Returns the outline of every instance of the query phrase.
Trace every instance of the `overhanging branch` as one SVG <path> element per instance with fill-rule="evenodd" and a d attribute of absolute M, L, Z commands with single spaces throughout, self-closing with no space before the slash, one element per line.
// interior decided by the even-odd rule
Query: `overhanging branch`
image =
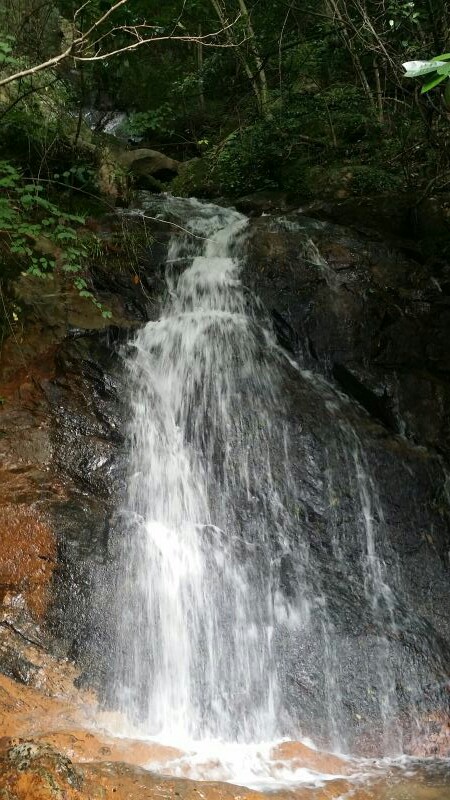
<path fill-rule="evenodd" d="M 119 0 L 84 32 L 76 32 L 76 22 L 82 11 L 88 5 L 87 1 L 74 12 L 73 23 L 74 38 L 71 43 L 60 53 L 39 64 L 24 69 L 5 77 L 0 80 L 0 87 L 5 86 L 18 80 L 58 66 L 61 63 L 69 59 L 73 59 L 77 62 L 97 62 L 106 60 L 120 54 L 133 51 L 142 46 L 167 41 L 176 41 L 201 44 L 206 47 L 216 47 L 221 48 L 238 47 L 244 42 L 234 43 L 227 37 L 226 42 L 220 42 L 219 37 L 235 25 L 240 17 L 240 13 L 233 22 L 227 23 L 218 30 L 211 33 L 194 35 L 187 34 L 175 35 L 174 30 L 168 35 L 144 35 L 149 32 L 158 30 L 157 26 L 143 22 L 136 25 L 116 25 L 112 27 L 105 33 L 96 38 L 95 34 L 100 33 L 99 28 L 120 8 L 127 4 L 130 0 Z M 119 34 L 135 37 L 133 41 L 115 48 L 89 55 L 88 52 L 110 38 Z"/>

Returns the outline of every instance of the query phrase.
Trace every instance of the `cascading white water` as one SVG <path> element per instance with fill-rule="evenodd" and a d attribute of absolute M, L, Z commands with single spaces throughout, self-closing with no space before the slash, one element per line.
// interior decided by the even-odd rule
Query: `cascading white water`
<path fill-rule="evenodd" d="M 388 754 L 402 750 L 396 686 L 406 673 L 411 707 L 421 690 L 413 656 L 407 670 L 401 662 L 396 642 L 417 624 L 404 615 L 392 590 L 382 551 L 396 564 L 386 540 L 383 512 L 362 444 L 346 417 L 346 402 L 323 380 L 299 368 L 281 353 L 264 312 L 242 286 L 239 276 L 248 220 L 235 211 L 197 202 L 168 198 L 163 201 L 163 219 L 176 218 L 167 259 L 167 298 L 160 320 L 148 323 L 135 337 L 127 361 L 130 389 L 130 466 L 119 572 L 114 691 L 116 705 L 123 711 L 135 733 L 182 746 L 188 742 L 266 743 L 283 737 L 299 738 L 317 729 L 323 743 L 346 750 L 362 715 L 353 709 L 353 682 L 364 701 L 366 726 L 376 719 Z M 304 432 L 297 408 L 289 410 L 286 394 L 305 392 L 309 427 Z M 357 636 L 360 629 L 370 630 L 370 649 L 360 648 Z M 315 403 L 322 409 L 321 423 L 327 426 L 324 434 L 310 413 Z"/>
<path fill-rule="evenodd" d="M 281 556 L 287 545 L 288 514 L 282 493 L 283 481 L 272 477 L 270 441 L 283 432 L 274 430 L 279 379 L 270 357 L 275 345 L 246 312 L 246 297 L 238 277 L 239 265 L 234 255 L 237 241 L 244 236 L 247 219 L 236 212 L 197 203 L 188 225 L 190 232 L 173 237 L 167 260 L 171 268 L 168 300 L 160 320 L 148 323 L 137 335 L 129 365 L 132 389 L 131 466 L 128 501 L 132 529 L 124 561 L 126 597 L 119 638 L 124 649 L 119 658 L 119 701 L 132 720 L 148 733 L 176 741 L 186 737 L 255 741 L 274 738 L 279 732 L 279 686 L 273 650 L 274 615 L 287 612 L 278 607 L 271 554 Z M 267 559 L 258 554 L 267 548 Z"/>

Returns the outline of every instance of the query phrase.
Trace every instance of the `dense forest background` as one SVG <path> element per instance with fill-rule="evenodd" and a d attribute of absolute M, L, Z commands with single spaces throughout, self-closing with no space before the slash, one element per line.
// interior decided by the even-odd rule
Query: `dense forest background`
<path fill-rule="evenodd" d="M 58 269 L 70 275 L 79 291 L 96 301 L 84 273 L 87 260 L 99 245 L 95 237 L 81 236 L 87 218 L 128 202 L 133 185 L 158 191 L 166 189 L 170 177 L 173 193 L 234 198 L 256 191 L 285 192 L 300 202 L 405 192 L 414 204 L 445 191 L 449 184 L 449 106 L 445 81 L 423 94 L 420 81 L 405 77 L 402 62 L 433 57 L 449 49 L 450 23 L 446 0 L 199 0 L 120 0 L 116 3 L 94 0 L 78 5 L 66 0 L 5 0 L 0 11 L 0 244 L 2 251 L 2 277 L 18 268 L 42 277 Z M 131 178 L 122 151 L 146 148 L 161 151 L 178 166 Z M 107 132 L 113 119 L 115 137 Z"/>

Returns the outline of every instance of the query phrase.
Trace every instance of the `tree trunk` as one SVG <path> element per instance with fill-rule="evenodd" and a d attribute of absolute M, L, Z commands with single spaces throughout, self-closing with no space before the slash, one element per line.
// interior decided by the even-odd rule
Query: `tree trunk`
<path fill-rule="evenodd" d="M 203 80 L 203 44 L 201 40 L 202 32 L 202 27 L 200 23 L 199 28 L 199 40 L 197 44 L 197 63 L 199 75 L 199 102 L 202 113 L 204 113 L 205 109 L 204 83 Z"/>
<path fill-rule="evenodd" d="M 220 0 L 211 0 L 211 3 L 226 34 L 228 41 L 235 51 L 236 57 L 243 67 L 256 98 L 259 110 L 262 114 L 263 104 L 263 99 L 261 95 L 260 85 L 261 83 L 257 71 L 252 70 L 241 45 L 236 41 L 231 28 L 229 26 L 225 11 L 221 5 Z"/>
<path fill-rule="evenodd" d="M 249 41 L 255 63 L 257 73 L 257 77 L 259 81 L 259 91 L 261 103 L 261 112 L 266 115 L 268 111 L 268 88 L 267 79 L 262 59 L 259 50 L 257 39 L 245 1 L 246 0 L 238 0 L 241 13 L 246 25 L 249 37 Z"/>
<path fill-rule="evenodd" d="M 341 36 L 352 60 L 355 71 L 360 81 L 368 100 L 372 106 L 376 106 L 374 100 L 367 77 L 365 73 L 358 55 L 352 43 L 347 24 L 344 18 L 338 3 L 338 0 L 329 0 L 329 5 L 332 13 L 339 22 Z"/>

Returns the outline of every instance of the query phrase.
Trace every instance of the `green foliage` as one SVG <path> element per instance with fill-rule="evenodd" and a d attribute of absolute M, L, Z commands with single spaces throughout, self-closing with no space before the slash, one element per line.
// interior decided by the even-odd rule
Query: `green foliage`
<path fill-rule="evenodd" d="M 218 148 L 214 163 L 213 174 L 223 191 L 231 193 L 241 193 L 250 192 L 257 189 L 274 189 L 278 187 L 278 181 L 276 175 L 280 153 L 275 129 L 272 124 L 264 120 L 259 120 L 244 130 L 237 130 L 228 136 L 224 144 Z"/>
<path fill-rule="evenodd" d="M 346 165 L 336 164 L 318 165 L 308 168 L 305 177 L 306 192 L 311 198 L 330 199 L 343 198 L 351 196 L 367 196 L 394 191 L 400 187 L 400 179 L 395 175 L 379 166 L 368 165 L 351 162 Z"/>
<path fill-rule="evenodd" d="M 405 69 L 405 77 L 409 77 L 413 78 L 427 76 L 427 81 L 422 85 L 421 93 L 424 94 L 430 91 L 437 86 L 446 81 L 445 99 L 447 103 L 450 107 L 450 53 L 446 53 L 437 56 L 431 60 L 427 61 L 418 61 L 406 62 L 402 65 Z"/>
<path fill-rule="evenodd" d="M 359 165 L 353 165 L 351 169 L 351 177 L 349 181 L 353 195 L 369 195 L 392 191 L 394 191 L 400 187 L 401 181 L 399 177 L 381 166 Z"/>
<path fill-rule="evenodd" d="M 67 212 L 48 198 L 44 185 L 38 181 L 29 182 L 11 162 L 4 160 L 0 162 L 0 188 L 2 192 L 0 199 L 0 232 L 6 241 L 9 253 L 20 258 L 24 262 L 26 273 L 39 278 L 50 278 L 56 270 L 70 275 L 74 286 L 82 297 L 89 298 L 107 319 L 112 313 L 105 309 L 90 290 L 85 278 L 86 262 L 89 252 L 87 246 L 78 235 L 76 226 L 84 224 L 84 218 Z"/>
<path fill-rule="evenodd" d="M 166 135 L 170 136 L 173 132 L 173 121 L 175 114 L 174 110 L 168 103 L 164 103 L 155 109 L 144 112 L 136 112 L 131 114 L 128 120 L 125 124 L 125 130 L 133 136 L 148 136 L 152 134 Z"/>
<path fill-rule="evenodd" d="M 254 36 L 250 35 L 240 0 L 223 0 L 218 4 L 229 22 L 239 17 L 237 24 L 221 36 L 221 45 L 232 41 L 235 46 L 215 48 L 194 42 L 153 42 L 115 58 L 95 63 L 70 61 L 15 83 L 0 98 L 0 150 L 2 158 L 22 167 L 20 180 L 25 184 L 36 174 L 48 191 L 33 193 L 71 212 L 88 204 L 88 195 L 96 195 L 97 156 L 102 142 L 81 123 L 80 110 L 93 105 L 101 111 L 124 110 L 129 118 L 119 135 L 144 138 L 145 144 L 187 163 L 170 187 L 181 194 L 241 194 L 260 189 L 280 189 L 307 195 L 314 191 L 314 179 L 329 171 L 332 176 L 353 175 L 346 190 L 358 193 L 383 191 L 390 186 L 424 187 L 448 169 L 448 122 L 427 93 L 436 86 L 446 85 L 450 104 L 450 54 L 437 57 L 423 75 L 423 96 L 418 104 L 409 84 L 399 82 L 398 65 L 415 53 L 446 50 L 447 8 L 443 0 L 420 4 L 419 0 L 386 0 L 382 8 L 375 0 L 360 3 L 332 0 L 336 13 L 326 15 L 322 1 L 246 3 Z M 0 68 L 7 73 L 34 64 L 61 51 L 72 35 L 73 4 L 67 0 L 54 3 L 40 0 L 8 0 L 0 16 Z M 127 44 L 133 27 L 145 21 L 154 35 L 210 34 L 222 26 L 212 0 L 129 0 L 114 11 L 114 48 Z M 91 0 L 77 17 L 79 28 L 86 30 L 107 10 L 104 0 Z M 31 224 L 42 224 L 46 209 L 33 202 L 29 208 L 18 206 Z M 258 102 L 255 90 L 264 70 L 267 102 Z M 98 29 L 103 52 L 111 41 L 106 27 Z M 39 261 L 33 267 L 52 273 Z M 76 229 L 76 224 L 66 220 L 63 227 Z"/>
<path fill-rule="evenodd" d="M 96 184 L 96 172 L 93 167 L 84 162 L 73 165 L 61 173 L 55 172 L 53 175 L 54 180 L 60 182 L 69 188 L 95 188 Z"/>
<path fill-rule="evenodd" d="M 212 156 L 213 176 L 224 193 L 243 193 L 265 189 L 286 189 L 300 193 L 305 190 L 306 168 L 317 161 L 334 161 L 338 152 L 345 153 L 350 145 L 358 145 L 369 137 L 378 138 L 380 131 L 379 123 L 358 87 L 339 85 L 320 91 L 299 92 L 292 96 L 289 103 L 274 108 L 271 117 L 257 119 L 253 124 L 232 133 Z"/>
<path fill-rule="evenodd" d="M 379 134 L 379 124 L 373 109 L 368 103 L 359 87 L 346 84 L 336 84 L 320 90 L 311 90 L 296 93 L 283 110 L 283 115 L 279 122 L 280 129 L 295 140 L 298 135 L 307 135 L 336 146 L 351 144 L 365 138 Z"/>
<path fill-rule="evenodd" d="M 0 33 L 0 65 L 3 69 L 8 67 L 15 68 L 20 64 L 13 54 L 14 37 L 8 34 Z"/>
<path fill-rule="evenodd" d="M 3 96 L 0 92 L 0 152 L 2 157 L 16 163 L 23 164 L 25 174 L 31 175 L 38 174 L 47 180 L 54 178 L 55 173 L 61 176 L 55 180 L 61 180 L 71 186 L 94 188 L 94 157 L 87 149 L 75 151 L 73 146 L 77 122 L 70 110 L 74 95 L 61 81 L 54 79 L 49 83 L 45 83 L 41 77 L 30 86 L 31 81 L 24 81 L 23 87 L 12 86 Z"/>

